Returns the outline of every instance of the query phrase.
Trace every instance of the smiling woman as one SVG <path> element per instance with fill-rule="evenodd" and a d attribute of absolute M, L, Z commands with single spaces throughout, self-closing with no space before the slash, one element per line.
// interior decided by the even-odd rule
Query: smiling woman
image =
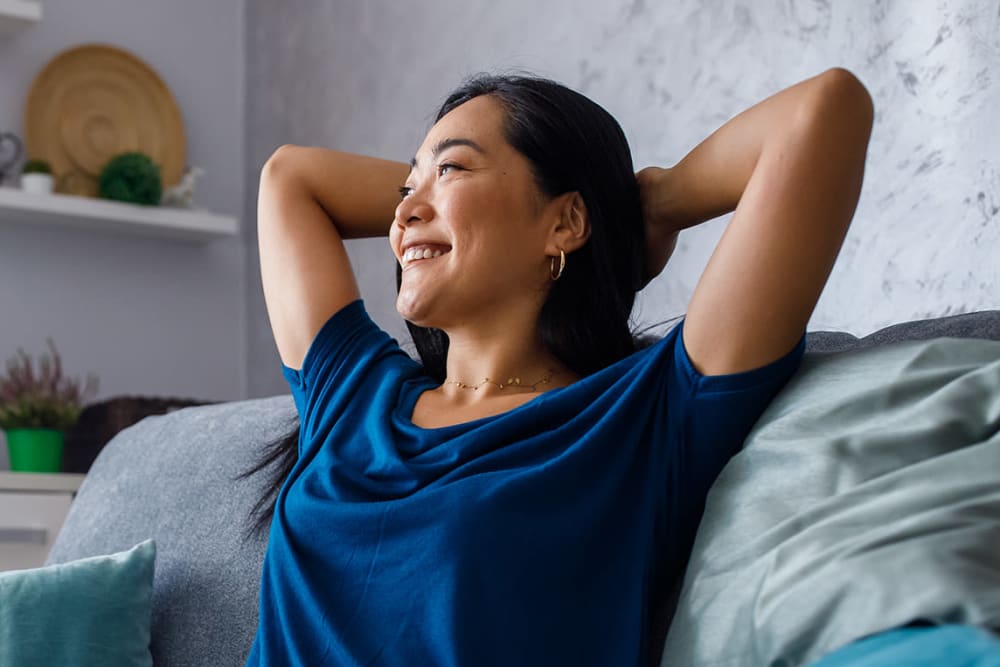
<path fill-rule="evenodd" d="M 450 94 L 410 164 L 306 147 L 282 146 L 266 164 L 261 175 L 258 224 L 263 288 L 278 351 L 299 413 L 300 425 L 247 475 L 278 463 L 270 493 L 258 502 L 255 529 L 271 528 L 261 583 L 259 627 L 247 664 L 637 665 L 657 656 L 665 633 L 666 597 L 682 574 L 709 487 L 764 409 L 797 368 L 804 349 L 804 328 L 833 264 L 856 204 L 871 123 L 871 103 L 862 85 L 845 70 L 831 70 L 786 89 L 732 119 L 673 167 L 636 171 L 620 125 L 595 102 L 555 82 L 533 77 L 480 76 Z M 665 266 L 681 230 L 737 209 L 680 325 L 656 342 L 640 341 L 628 327 L 635 293 Z M 397 262 L 397 310 L 410 327 L 421 361 L 413 360 L 369 318 L 344 249 L 344 239 L 386 235 Z"/>
<path fill-rule="evenodd" d="M 426 369 L 446 384 L 446 376 L 469 383 L 513 374 L 549 378 L 549 387 L 563 386 L 605 367 L 638 349 L 627 324 L 643 268 L 643 233 L 638 191 L 627 142 L 617 122 L 602 108 L 580 94 L 546 80 L 481 77 L 466 83 L 447 99 L 423 145 L 434 174 L 422 171 L 419 150 L 390 234 L 390 240 L 441 226 L 460 236 L 466 251 L 451 255 L 462 275 L 464 302 L 445 297 L 436 302 L 447 310 L 424 320 L 405 308 L 415 298 L 428 292 L 410 288 L 402 267 L 397 271 L 398 308 L 406 321 Z M 440 407 L 475 400 L 485 404 L 499 391 L 466 397 L 451 385 L 443 384 L 440 393 L 430 393 L 421 401 L 435 400 Z M 482 355 L 481 343 L 489 331 L 506 331 L 506 353 L 492 360 Z"/>

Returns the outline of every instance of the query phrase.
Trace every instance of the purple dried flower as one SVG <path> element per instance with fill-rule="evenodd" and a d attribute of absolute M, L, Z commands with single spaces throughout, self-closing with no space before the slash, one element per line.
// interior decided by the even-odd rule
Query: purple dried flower
<path fill-rule="evenodd" d="M 27 427 L 63 429 L 71 427 L 78 418 L 85 400 L 96 393 L 98 383 L 96 375 L 89 375 L 85 390 L 81 392 L 79 381 L 63 377 L 60 356 L 52 339 L 48 337 L 47 342 L 52 354 L 50 358 L 44 355 L 40 357 L 40 373 L 36 376 L 31 359 L 20 347 L 16 356 L 7 361 L 7 377 L 0 376 L 0 429 L 22 428 Z"/>
<path fill-rule="evenodd" d="M 31 359 L 24 350 L 19 348 L 19 355 L 23 358 L 24 362 L 23 370 L 25 371 L 25 381 L 27 387 L 35 387 L 35 381 Z"/>

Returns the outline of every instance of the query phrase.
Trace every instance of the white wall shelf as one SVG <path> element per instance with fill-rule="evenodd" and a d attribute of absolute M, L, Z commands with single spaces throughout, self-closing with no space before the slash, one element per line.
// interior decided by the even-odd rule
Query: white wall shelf
<path fill-rule="evenodd" d="M 236 236 L 240 230 L 235 217 L 194 210 L 156 206 L 144 206 L 108 200 L 61 194 L 36 194 L 9 187 L 0 187 L 0 224 L 20 224 L 36 226 L 58 226 L 112 234 L 131 234 L 163 238 L 190 243 L 203 243 L 216 239 Z"/>
<path fill-rule="evenodd" d="M 19 31 L 40 21 L 42 17 L 42 6 L 40 0 L 0 0 L 0 34 L 7 34 Z"/>

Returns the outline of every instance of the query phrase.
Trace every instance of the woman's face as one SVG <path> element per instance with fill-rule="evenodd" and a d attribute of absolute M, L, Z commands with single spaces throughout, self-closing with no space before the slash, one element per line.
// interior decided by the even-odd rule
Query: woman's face
<path fill-rule="evenodd" d="M 404 318 L 420 326 L 448 329 L 474 321 L 489 321 L 529 302 L 540 307 L 547 291 L 549 259 L 546 255 L 552 225 L 558 212 L 556 202 L 543 196 L 536 186 L 529 161 L 508 144 L 503 133 L 504 112 L 499 102 L 487 94 L 469 100 L 442 117 L 431 129 L 414 158 L 389 235 L 391 247 L 403 270 L 396 309 Z"/>

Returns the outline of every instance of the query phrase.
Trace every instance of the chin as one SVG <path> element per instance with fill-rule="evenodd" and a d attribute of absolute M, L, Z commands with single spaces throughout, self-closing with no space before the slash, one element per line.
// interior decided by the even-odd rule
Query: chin
<path fill-rule="evenodd" d="M 420 299 L 418 295 L 413 294 L 404 290 L 397 296 L 396 309 L 399 314 L 403 319 L 421 327 L 430 328 L 434 327 L 430 305 L 427 301 Z"/>

